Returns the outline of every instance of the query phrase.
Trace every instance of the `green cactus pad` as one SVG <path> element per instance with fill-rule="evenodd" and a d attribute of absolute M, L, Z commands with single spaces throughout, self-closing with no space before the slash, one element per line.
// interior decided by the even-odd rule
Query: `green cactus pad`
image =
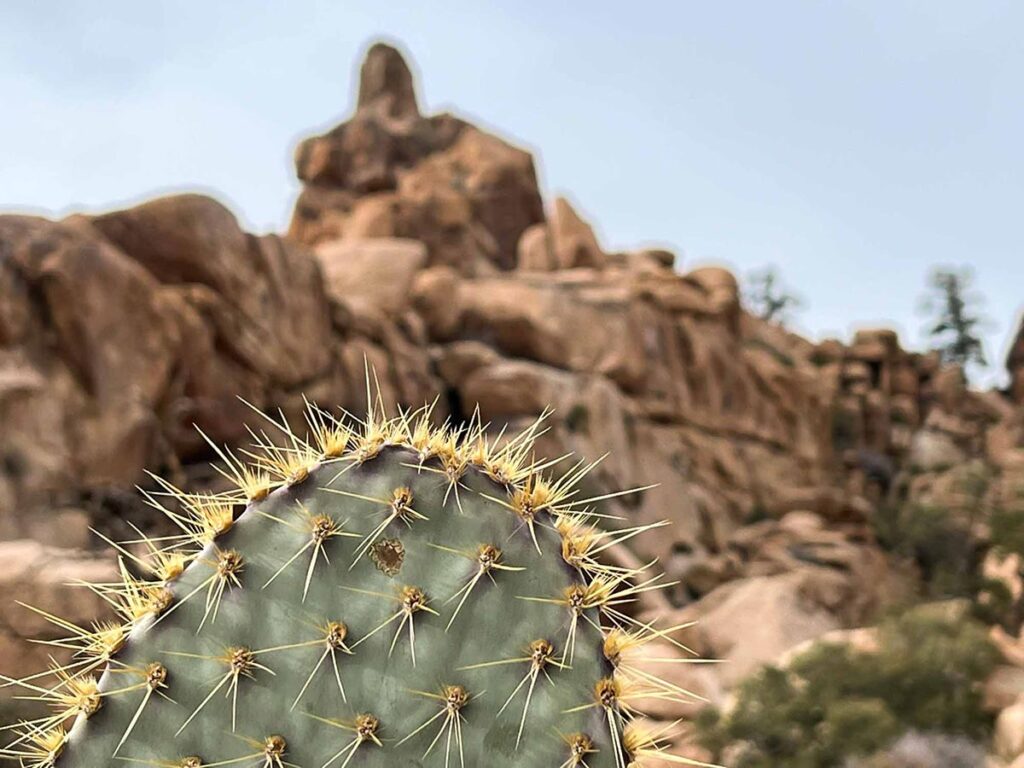
<path fill-rule="evenodd" d="M 284 426 L 286 448 L 261 438 L 255 466 L 246 466 L 224 451 L 225 473 L 239 484 L 238 493 L 219 497 L 193 497 L 163 484 L 170 498 L 151 497 L 183 531 L 173 545 L 147 539 L 148 559 L 121 544 L 123 584 L 92 586 L 117 608 L 125 623 L 73 631 L 66 644 L 78 651 L 73 665 L 58 672 L 58 686 L 37 677 L 20 683 L 54 706 L 55 716 L 23 725 L 6 754 L 38 767 L 91 768 L 121 764 L 195 768 L 224 765 L 317 768 L 332 766 L 529 766 L 619 768 L 661 751 L 654 739 L 628 732 L 637 696 L 670 697 L 682 693 L 622 664 L 618 649 L 664 635 L 632 621 L 624 610 L 633 595 L 657 582 L 599 563 L 592 554 L 635 532 L 600 533 L 592 525 L 591 500 L 579 499 L 576 487 L 588 467 L 578 463 L 561 481 L 547 481 L 529 456 L 534 429 L 496 449 L 479 428 L 430 430 L 429 411 L 388 421 L 373 413 L 358 436 L 311 408 L 309 440 L 301 440 Z M 149 568 L 156 578 L 145 582 L 130 573 L 125 561 Z"/>

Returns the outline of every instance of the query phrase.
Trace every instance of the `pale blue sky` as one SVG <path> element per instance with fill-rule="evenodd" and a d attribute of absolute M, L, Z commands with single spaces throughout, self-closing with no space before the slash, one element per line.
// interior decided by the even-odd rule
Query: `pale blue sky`
<path fill-rule="evenodd" d="M 421 96 L 428 110 L 454 109 L 537 151 L 540 176 L 547 191 L 569 193 L 611 248 L 662 242 L 681 254 L 684 268 L 714 261 L 743 272 L 772 263 L 808 302 L 796 325 L 816 337 L 879 324 L 895 326 L 909 346 L 921 343 L 918 302 L 929 268 L 936 264 L 973 265 L 992 320 L 987 351 L 999 368 L 1011 327 L 1024 304 L 1023 157 L 1024 2 L 883 1 L 879 2 L 471 2 L 38 2 L 15 0 L 0 6 L 0 209 L 51 213 L 109 208 L 173 189 L 211 190 L 255 230 L 282 230 L 297 192 L 290 156 L 298 138 L 338 121 L 350 108 L 356 61 L 370 39 L 382 35 L 401 42 L 421 73 Z"/>

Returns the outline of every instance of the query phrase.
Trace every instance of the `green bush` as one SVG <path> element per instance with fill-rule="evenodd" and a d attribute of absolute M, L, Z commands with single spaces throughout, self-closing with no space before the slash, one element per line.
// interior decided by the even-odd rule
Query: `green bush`
<path fill-rule="evenodd" d="M 952 511 L 943 507 L 910 504 L 897 508 L 882 509 L 874 518 L 875 533 L 879 544 L 885 549 L 914 561 L 921 575 L 922 591 L 926 598 L 935 599 L 973 596 L 979 586 L 978 570 L 982 557 L 981 547 L 972 535 L 968 524 Z"/>
<path fill-rule="evenodd" d="M 980 578 L 975 613 L 983 621 L 990 624 L 998 624 L 1012 634 L 1019 632 L 1024 615 L 1024 603 L 1013 594 L 1008 583 L 1000 579 Z M 1024 556 L 1024 507 L 1018 506 L 1009 507 L 997 506 L 989 514 L 990 542 L 990 551 L 1000 558 L 1015 555 Z"/>
<path fill-rule="evenodd" d="M 878 653 L 855 650 L 846 645 L 817 644 L 794 660 L 788 670 L 768 666 L 742 683 L 737 691 L 735 706 L 726 714 L 706 710 L 696 721 L 701 742 L 718 756 L 732 744 L 733 768 L 830 768 L 841 765 L 848 757 L 873 754 L 907 731 L 934 732 L 984 738 L 991 729 L 991 718 L 982 710 L 980 686 L 996 663 L 996 652 L 988 640 L 984 626 L 945 604 L 918 607 L 880 625 Z"/>
<path fill-rule="evenodd" d="M 1002 555 L 1016 554 L 1024 556 L 1024 508 L 1016 507 L 995 507 L 990 517 L 990 537 L 993 549 Z"/>
<path fill-rule="evenodd" d="M 1003 581 L 998 579 L 982 578 L 972 606 L 972 612 L 977 619 L 988 625 L 1001 625 L 1007 632 L 1017 633 L 1021 623 L 1021 606 L 1015 598 L 1009 586 Z"/>

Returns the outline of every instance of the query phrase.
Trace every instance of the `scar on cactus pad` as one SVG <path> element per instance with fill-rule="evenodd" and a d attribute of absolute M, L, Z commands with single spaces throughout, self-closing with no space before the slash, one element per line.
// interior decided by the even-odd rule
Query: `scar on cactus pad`
<path fill-rule="evenodd" d="M 533 443 L 543 430 L 543 417 L 517 436 L 490 437 L 478 417 L 462 427 L 433 426 L 431 406 L 389 418 L 370 389 L 366 419 L 340 418 L 309 404 L 304 429 L 294 431 L 281 419 L 264 416 L 278 441 L 255 431 L 253 451 L 237 454 L 211 443 L 234 490 L 218 495 L 187 493 L 162 480 L 145 499 L 174 523 L 176 536 L 113 543 L 120 560 L 120 582 L 86 585 L 111 605 L 119 620 L 81 627 L 33 607 L 65 635 L 47 643 L 72 654 L 69 663 L 19 680 L 3 679 L 51 708 L 52 715 L 5 728 L 9 743 L 0 754 L 31 768 L 94 768 L 119 764 L 179 768 L 226 766 L 277 768 L 416 766 L 549 766 L 553 768 L 640 768 L 649 757 L 682 764 L 698 764 L 666 753 L 662 737 L 636 717 L 642 699 L 686 701 L 695 696 L 632 662 L 630 651 L 654 639 L 683 647 L 671 636 L 682 627 L 659 628 L 632 618 L 628 607 L 640 593 L 666 586 L 659 577 L 601 562 L 606 549 L 655 526 L 600 530 L 596 504 L 617 494 L 585 499 L 579 484 L 596 463 L 535 459 Z"/>

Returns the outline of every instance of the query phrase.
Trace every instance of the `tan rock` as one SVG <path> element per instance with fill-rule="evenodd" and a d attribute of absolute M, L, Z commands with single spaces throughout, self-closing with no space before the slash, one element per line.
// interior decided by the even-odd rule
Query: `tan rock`
<path fill-rule="evenodd" d="M 471 373 L 480 368 L 497 363 L 502 358 L 492 347 L 477 341 L 459 341 L 445 346 L 438 354 L 437 365 L 438 372 L 444 382 L 452 387 L 458 388 L 462 386 Z"/>
<path fill-rule="evenodd" d="M 329 316 L 320 269 L 309 253 L 273 236 L 256 238 L 241 231 L 233 215 L 219 203 L 200 195 L 183 195 L 155 200 L 141 206 L 96 217 L 91 222 L 103 234 L 160 281 L 171 286 L 200 284 L 209 288 L 218 299 L 211 311 L 217 343 L 228 348 L 249 368 L 289 387 L 310 379 L 325 370 L 329 362 Z"/>
<path fill-rule="evenodd" d="M 634 480 L 636 473 L 635 457 L 630 447 L 631 439 L 629 424 L 636 416 L 630 400 L 606 377 L 598 375 L 577 377 L 576 386 L 559 404 L 551 419 L 562 424 L 567 435 L 565 448 L 581 456 L 607 456 L 595 470 L 592 476 L 602 487 L 624 489 L 637 486 Z"/>
<path fill-rule="evenodd" d="M 879 363 L 888 360 L 898 354 L 900 347 L 897 333 L 890 329 L 861 329 L 856 331 L 851 347 L 850 354 L 860 360 Z"/>
<path fill-rule="evenodd" d="M 76 216 L 58 223 L 30 217 L 0 216 L 0 244 L 7 256 L 0 265 L 0 283 L 11 290 L 0 301 L 5 346 L 0 351 L 0 451 L 6 459 L 0 474 L 0 530 L 14 536 L 25 530 L 8 519 L 54 497 L 73 498 L 80 487 L 129 486 L 142 479 L 142 468 L 166 466 L 207 451 L 193 424 L 217 441 L 234 441 L 244 435 L 243 424 L 251 415 L 239 396 L 259 406 L 300 386 L 309 391 L 323 391 L 324 382 L 338 381 L 331 313 L 319 268 L 312 255 L 277 238 L 247 236 L 224 206 L 201 196 L 188 195 L 156 200 L 138 207 L 91 218 Z M 325 392 L 329 402 L 341 400 L 341 391 Z"/>
<path fill-rule="evenodd" d="M 606 257 L 598 243 L 592 227 L 581 218 L 566 198 L 560 197 L 555 200 L 553 216 L 549 224 L 555 263 L 559 269 L 567 269 L 579 267 L 603 268 L 606 262 Z"/>
<path fill-rule="evenodd" d="M 919 376 L 915 367 L 908 361 L 902 364 L 898 364 L 893 366 L 890 373 L 890 391 L 894 396 L 903 395 L 914 399 L 919 393 Z"/>
<path fill-rule="evenodd" d="M 548 223 L 539 223 L 531 226 L 525 230 L 521 236 L 517 246 L 517 269 L 527 272 L 547 272 L 554 271 L 557 267 Z"/>
<path fill-rule="evenodd" d="M 472 338 L 484 339 L 508 354 L 555 365 L 566 365 L 570 352 L 570 344 L 556 314 L 556 296 L 554 291 L 522 282 L 496 278 L 476 281 L 465 286 L 460 297 L 463 302 L 462 333 Z"/>
<path fill-rule="evenodd" d="M 0 542 L 0 593 L 6 599 L 13 597 L 75 623 L 85 625 L 105 612 L 106 605 L 101 598 L 86 589 L 69 589 L 67 585 L 76 581 L 87 581 L 91 583 L 108 583 L 117 580 L 115 563 L 109 558 L 99 558 L 71 550 L 63 550 L 28 540 Z M 57 637 L 63 632 L 36 613 L 5 607 L 0 623 L 3 627 L 24 637 L 34 636 Z"/>
<path fill-rule="evenodd" d="M 145 269 L 126 259 L 115 249 L 90 237 L 93 233 L 81 221 L 72 221 L 58 236 L 60 244 L 44 258 L 27 261 L 25 267 L 35 270 L 50 310 L 50 317 L 58 337 L 61 353 L 92 395 L 103 402 L 121 399 L 125 391 L 136 392 L 138 401 L 151 402 L 164 393 L 175 350 L 175 329 L 163 311 L 158 284 Z M 41 223 L 39 235 L 48 239 L 53 228 L 47 223 Z M 31 245 L 39 252 L 39 241 Z"/>
<path fill-rule="evenodd" d="M 531 362 L 515 360 L 505 360 L 486 367 L 478 368 L 468 375 L 460 387 L 460 393 L 465 407 L 470 410 L 479 405 L 482 421 L 502 423 L 517 416 L 538 414 L 551 405 L 557 407 L 571 391 L 573 386 L 573 377 L 559 370 Z"/>
<path fill-rule="evenodd" d="M 52 445 L 60 469 L 45 460 L 26 471 L 30 485 L 42 488 L 58 482 L 58 478 L 31 477 L 47 464 L 64 476 L 79 473 L 95 482 L 134 482 L 142 464 L 156 460 L 158 424 L 151 411 L 168 393 L 168 384 L 180 345 L 176 327 L 165 308 L 159 285 L 147 272 L 78 222 L 64 225 L 30 217 L 0 217 L 0 239 L 8 254 L 0 270 L 15 270 L 35 292 L 38 308 L 20 334 L 20 344 L 5 353 L 7 371 L 8 406 L 37 402 L 41 408 L 15 416 L 0 440 L 12 442 L 13 455 L 39 454 L 30 445 L 35 440 L 43 450 Z M 15 427 L 40 430 L 20 435 Z M 31 496 L 31 486 L 18 495 Z"/>
<path fill-rule="evenodd" d="M 4 458 L 4 469 L 0 473 L 0 539 L 22 536 L 20 509 L 47 500 L 56 489 L 73 484 L 77 478 L 72 458 L 78 451 L 67 431 L 64 400 L 73 398 L 76 390 L 74 379 L 68 370 L 55 359 L 44 371 L 37 369 L 26 353 L 0 349 L 0 437 L 0 453 Z"/>
<path fill-rule="evenodd" d="M 937 399 L 943 410 L 949 413 L 955 413 L 962 402 L 967 390 L 967 383 L 963 371 L 957 366 L 951 366 L 942 369 L 937 373 L 932 382 Z"/>
<path fill-rule="evenodd" d="M 430 336 L 438 340 L 448 340 L 456 333 L 462 318 L 461 285 L 460 276 L 456 270 L 447 266 L 440 266 L 427 269 L 417 273 L 412 285 L 412 305 L 425 322 Z"/>
<path fill-rule="evenodd" d="M 988 712 L 999 712 L 1011 706 L 1024 695 L 1024 669 L 1015 665 L 1003 664 L 996 667 L 985 682 L 983 706 Z"/>
<path fill-rule="evenodd" d="M 419 112 L 412 74 L 402 55 L 392 46 L 377 42 L 368 50 L 360 75 L 357 110 L 378 110 L 389 117 L 417 117 Z"/>
<path fill-rule="evenodd" d="M 416 237 L 425 243 L 430 264 L 448 264 L 469 275 L 496 268 L 507 269 L 515 267 L 517 245 L 524 231 L 545 218 L 531 155 L 450 115 L 420 116 L 413 82 L 408 67 L 395 49 L 378 44 L 369 51 L 362 70 L 356 111 L 352 118 L 324 135 L 301 142 L 296 154 L 297 175 L 307 184 L 298 201 L 290 228 L 291 237 L 310 245 L 337 238 L 355 236 Z"/>
<path fill-rule="evenodd" d="M 322 268 L 328 293 L 334 301 L 372 305 L 393 316 L 408 308 L 413 283 L 418 271 L 425 265 L 427 257 L 426 247 L 418 241 L 393 238 L 349 239 L 324 242 L 316 246 L 314 252 Z"/>
<path fill-rule="evenodd" d="M 804 510 L 789 511 L 778 521 L 778 528 L 798 536 L 815 535 L 825 527 L 825 521 L 820 514 Z"/>
<path fill-rule="evenodd" d="M 815 364 L 821 366 L 840 362 L 847 354 L 847 349 L 838 339 L 832 338 L 828 338 L 817 344 L 814 349 L 813 353 Z"/>
<path fill-rule="evenodd" d="M 74 508 L 56 508 L 44 515 L 30 515 L 22 524 L 20 534 L 36 541 L 44 542 L 48 547 L 72 550 L 84 550 L 99 542 L 92 532 L 90 515 L 83 510 Z"/>
<path fill-rule="evenodd" d="M 645 248 L 633 253 L 634 257 L 648 266 L 660 268 L 664 270 L 671 270 L 676 267 L 679 261 L 675 253 L 665 248 Z"/>
<path fill-rule="evenodd" d="M 862 361 L 850 359 L 845 362 L 842 369 L 842 373 L 844 381 L 847 385 L 851 385 L 863 383 L 865 386 L 861 391 L 866 392 L 874 386 L 872 379 L 872 369 L 868 364 Z"/>
<path fill-rule="evenodd" d="M 714 308 L 706 292 L 689 280 L 681 276 L 650 275 L 638 282 L 637 291 L 640 296 L 651 298 L 659 308 L 674 313 L 683 313 L 706 316 L 714 314 Z"/>
<path fill-rule="evenodd" d="M 703 554 L 699 557 L 693 558 L 691 562 L 679 562 L 679 558 L 673 556 L 667 563 L 666 569 L 674 575 L 681 574 L 687 588 L 696 595 L 701 596 L 724 584 L 742 576 L 745 569 L 743 561 L 733 553 L 714 555 Z"/>
<path fill-rule="evenodd" d="M 640 337 L 640 310 L 629 303 L 628 294 L 617 287 L 602 285 L 591 272 L 577 284 L 564 287 L 557 283 L 537 278 L 510 279 L 505 277 L 481 279 L 465 283 L 459 295 L 463 309 L 460 333 L 466 337 L 486 340 L 507 355 L 521 357 L 580 372 L 604 374 L 628 391 L 643 384 L 646 366 L 643 341 Z"/>
<path fill-rule="evenodd" d="M 83 587 L 73 588 L 67 585 L 80 581 L 108 583 L 118 579 L 113 559 L 103 559 L 71 550 L 58 549 L 28 540 L 0 542 L 0 647 L 0 674 L 18 678 L 28 670 L 44 668 L 51 654 L 60 662 L 68 660 L 68 653 L 51 646 L 29 643 L 28 638 L 51 640 L 64 637 L 66 632 L 34 612 L 12 605 L 17 600 L 41 609 L 79 626 L 88 627 L 92 621 L 108 616 L 109 608 L 100 597 Z M 0 700 L 9 699 L 18 693 L 10 688 L 0 688 Z"/>
<path fill-rule="evenodd" d="M 738 317 L 740 305 L 739 285 L 734 275 L 726 269 L 715 267 L 705 267 L 688 272 L 685 278 L 698 285 L 706 292 L 714 310 L 734 322 Z"/>
<path fill-rule="evenodd" d="M 890 418 L 894 426 L 905 425 L 912 439 L 912 429 L 920 423 L 920 404 L 918 398 L 912 395 L 893 395 L 890 399 L 889 404 L 891 412 Z"/>
<path fill-rule="evenodd" d="M 929 429 L 924 429 L 916 432 L 911 442 L 909 459 L 911 466 L 918 470 L 927 472 L 944 470 L 963 462 L 966 458 L 965 454 L 947 433 Z"/>
<path fill-rule="evenodd" d="M 718 588 L 698 602 L 668 619 L 673 624 L 699 619 L 699 623 L 688 634 L 687 643 L 705 657 L 726 661 L 714 670 L 725 685 L 731 686 L 764 664 L 773 662 L 790 649 L 840 627 L 834 611 L 843 591 L 839 580 L 824 574 L 797 572 L 775 576 L 740 579 Z"/>
<path fill-rule="evenodd" d="M 999 625 L 995 625 L 989 629 L 989 637 L 991 641 L 1007 662 L 1016 666 L 1024 668 L 1024 641 L 1019 637 L 1014 637 L 1010 635 Z"/>
<path fill-rule="evenodd" d="M 469 272 L 480 273 L 482 263 L 509 270 L 515 266 L 517 242 L 526 228 L 542 219 L 543 213 L 531 155 L 477 129 L 466 129 L 446 153 L 432 155 L 400 178 L 399 193 L 411 208 L 409 216 L 420 220 L 415 224 L 425 235 L 432 263 L 447 263 Z"/>
<path fill-rule="evenodd" d="M 1011 381 L 1010 391 L 1016 403 L 1024 403 L 1024 318 L 1019 323 L 1018 329 L 1007 356 L 1006 365 Z"/>
<path fill-rule="evenodd" d="M 1024 752 L 1024 699 L 1018 699 L 1015 703 L 1001 711 L 996 720 L 993 738 L 993 747 L 995 755 L 1007 761 L 1013 761 Z"/>

